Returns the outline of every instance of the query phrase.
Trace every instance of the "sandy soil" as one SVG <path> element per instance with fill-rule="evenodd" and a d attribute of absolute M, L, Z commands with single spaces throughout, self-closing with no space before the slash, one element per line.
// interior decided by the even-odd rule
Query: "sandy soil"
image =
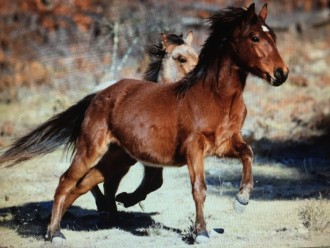
<path fill-rule="evenodd" d="M 277 163 L 257 162 L 254 168 L 256 188 L 251 201 L 244 214 L 236 214 L 232 207 L 233 197 L 237 190 L 241 166 L 238 162 L 226 160 L 207 159 L 208 194 L 205 209 L 206 219 L 211 235 L 211 241 L 206 247 L 276 247 L 307 247 L 326 246 L 330 244 L 330 227 L 329 223 L 330 209 L 329 201 L 307 200 L 292 196 L 304 191 L 306 174 L 295 168 L 289 168 Z M 78 199 L 63 220 L 62 224 L 63 232 L 67 239 L 63 247 L 131 247 L 133 243 L 138 247 L 183 247 L 190 246 L 192 241 L 192 228 L 194 217 L 194 209 L 187 169 L 183 167 L 178 169 L 165 169 L 164 174 L 164 184 L 162 188 L 148 197 L 141 206 L 136 206 L 126 209 L 119 205 L 120 215 L 120 225 L 113 227 L 106 222 L 107 215 L 97 213 L 92 195 L 89 193 Z M 58 158 L 62 155 L 58 152 L 40 159 L 29 162 L 21 166 L 1 171 L 0 247 L 54 247 L 43 239 L 52 205 L 52 196 L 60 175 L 67 166 L 67 160 Z M 323 215 L 318 223 L 320 230 L 307 229 L 298 214 L 309 204 L 314 204 L 313 207 L 322 205 Z M 142 174 L 142 165 L 136 164 L 121 184 L 120 191 L 131 191 L 136 187 Z M 290 197 L 280 197 L 274 192 L 283 192 L 291 190 Z M 213 230 L 222 230 L 222 235 Z M 320 188 L 315 188 L 311 191 L 317 192 Z"/>

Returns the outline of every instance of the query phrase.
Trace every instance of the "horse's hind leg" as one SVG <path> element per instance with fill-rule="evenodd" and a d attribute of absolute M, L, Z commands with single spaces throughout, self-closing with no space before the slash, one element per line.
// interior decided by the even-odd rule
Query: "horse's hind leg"
<path fill-rule="evenodd" d="M 138 188 L 132 193 L 128 193 L 124 192 L 117 195 L 116 197 L 116 201 L 123 203 L 125 207 L 129 207 L 134 205 L 139 202 L 146 199 L 146 196 L 150 193 L 156 190 L 162 186 L 163 180 L 162 173 L 163 169 L 161 168 L 150 167 L 144 166 L 144 177 Z"/>
<path fill-rule="evenodd" d="M 99 166 L 92 168 L 76 186 L 69 195 L 66 199 L 63 206 L 63 213 L 67 212 L 66 211 L 78 197 L 86 193 L 92 189 L 96 185 L 104 181 L 105 179 L 104 175 L 107 174 L 103 171 L 104 167 L 100 168 Z M 125 168 L 121 168 L 120 170 L 108 172 L 111 173 L 111 177 L 107 177 L 108 182 L 107 187 L 107 192 L 106 190 L 107 197 L 104 203 L 105 211 L 109 211 L 111 220 L 116 221 L 117 208 L 115 202 L 114 196 L 118 186 L 122 178 L 128 171 L 129 167 Z M 112 198 L 107 196 L 112 194 Z M 103 195 L 102 192 L 99 193 Z"/>
<path fill-rule="evenodd" d="M 93 188 L 94 189 L 97 185 L 98 184 L 103 182 L 104 180 L 104 176 L 103 174 L 98 168 L 94 167 L 83 177 L 83 179 L 78 182 L 76 186 L 70 193 L 64 202 L 63 207 L 62 213 L 62 217 L 67 210 L 73 203 L 78 197 L 84 194 L 89 191 Z M 102 192 L 99 193 L 103 196 Z M 99 188 L 97 189 L 100 190 Z"/>
<path fill-rule="evenodd" d="M 126 153 L 124 149 L 117 145 L 113 144 L 109 148 L 107 152 L 100 161 L 97 166 L 98 169 L 101 170 L 105 178 L 104 185 L 104 192 L 105 196 L 100 192 L 94 195 L 97 205 L 99 212 L 100 210 L 112 212 L 116 211 L 115 195 L 117 191 L 119 184 L 121 180 L 127 173 L 132 165 L 136 164 L 136 160 L 132 158 Z"/>
<path fill-rule="evenodd" d="M 99 211 L 107 211 L 106 202 L 106 198 L 98 186 L 97 184 L 96 186 L 91 189 L 91 193 L 92 193 L 95 199 L 96 204 L 98 212 Z"/>
<path fill-rule="evenodd" d="M 252 170 L 253 154 L 251 147 L 244 142 L 240 134 L 236 134 L 238 135 L 233 136 L 232 143 L 232 145 L 237 154 L 237 156 L 241 159 L 243 167 L 242 174 L 242 178 L 240 186 L 240 190 L 238 194 L 236 196 L 234 202 L 234 207 L 235 211 L 239 213 L 243 213 L 247 204 L 248 204 L 251 192 L 252 192 L 254 183 L 253 180 Z"/>
<path fill-rule="evenodd" d="M 130 167 L 124 167 L 123 169 L 119 171 L 114 175 L 110 176 L 112 177 L 107 177 L 107 179 L 104 184 L 104 191 L 106 198 L 107 211 L 111 214 L 110 215 L 112 222 L 116 222 L 117 221 L 116 216 L 117 218 L 117 207 L 115 199 L 115 195 L 118 189 L 118 187 L 122 179 L 127 173 Z"/>
<path fill-rule="evenodd" d="M 136 160 L 132 159 L 122 148 L 114 144 L 112 144 L 104 155 L 96 166 L 89 170 L 87 174 L 77 184 L 65 201 L 63 209 L 63 214 L 79 196 L 91 190 L 93 190 L 97 187 L 98 193 L 97 197 L 102 196 L 102 206 L 104 210 L 110 213 L 110 221 L 116 222 L 117 207 L 115 201 L 115 194 L 118 188 L 119 184 L 121 180 L 127 173 L 131 165 L 135 164 Z M 104 181 L 105 187 L 105 197 L 96 185 Z M 96 198 L 97 203 L 100 199 Z"/>
<path fill-rule="evenodd" d="M 89 122 L 85 124 L 85 129 L 90 130 L 94 130 L 89 132 L 83 132 L 78 141 L 76 146 L 77 150 L 73 160 L 68 170 L 61 176 L 60 181 L 55 193 L 52 214 L 51 221 L 48 227 L 47 236 L 51 241 L 55 234 L 56 235 L 62 236 L 60 232 L 60 222 L 61 218 L 64 213 L 63 210 L 64 204 L 68 196 L 77 184 L 84 176 L 97 162 L 100 157 L 105 153 L 108 144 L 110 140 L 110 136 L 107 128 L 100 123 L 98 127 L 88 126 Z M 94 119 L 95 123 L 97 121 Z"/>
<path fill-rule="evenodd" d="M 118 188 L 119 184 L 121 180 L 125 175 L 127 173 L 123 173 L 119 178 L 115 180 L 113 179 L 108 179 L 104 181 L 104 194 L 103 194 L 97 184 L 96 186 L 95 186 L 90 190 L 94 196 L 96 205 L 99 212 L 109 212 L 111 213 L 116 212 L 115 198 L 115 194 Z"/>

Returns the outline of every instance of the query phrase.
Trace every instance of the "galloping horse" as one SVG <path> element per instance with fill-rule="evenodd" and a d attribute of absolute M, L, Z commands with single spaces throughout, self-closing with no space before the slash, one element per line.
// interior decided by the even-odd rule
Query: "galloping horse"
<path fill-rule="evenodd" d="M 209 240 L 203 209 L 206 196 L 206 188 L 204 170 L 204 160 L 205 156 L 235 157 L 241 159 L 243 166 L 240 189 L 235 199 L 234 207 L 239 210 L 248 203 L 253 186 L 252 167 L 253 154 L 251 148 L 242 139 L 241 130 L 247 113 L 243 98 L 243 92 L 248 74 L 252 74 L 263 79 L 274 86 L 279 86 L 287 80 L 288 70 L 276 48 L 276 37 L 273 31 L 265 22 L 267 15 L 267 8 L 265 4 L 259 14 L 255 14 L 255 5 L 251 4 L 248 9 L 230 7 L 220 11 L 210 18 L 210 34 L 203 46 L 196 67 L 181 80 L 173 84 L 155 84 L 142 80 L 124 79 L 96 94 L 86 111 L 75 147 L 74 158 L 68 170 L 62 175 L 55 193 L 51 221 L 48 227 L 48 238 L 61 235 L 60 222 L 63 215 L 75 198 L 74 193 L 77 184 L 97 163 L 107 151 L 109 145 L 115 144 L 121 147 L 133 158 L 151 166 L 182 166 L 187 164 L 192 186 L 192 193 L 196 208 L 196 242 L 200 243 Z"/>
<path fill-rule="evenodd" d="M 151 61 L 145 74 L 144 79 L 149 81 L 163 83 L 173 83 L 183 78 L 189 72 L 193 69 L 197 62 L 198 56 L 195 51 L 191 46 L 193 38 L 192 32 L 189 32 L 185 39 L 175 34 L 161 35 L 161 42 L 156 43 L 150 48 L 149 53 Z M 106 153 L 97 165 L 89 171 L 81 182 L 80 181 L 75 190 L 76 197 L 88 192 L 94 184 L 104 182 L 104 186 L 105 198 L 97 185 L 91 190 L 95 198 L 97 206 L 99 211 L 109 211 L 115 220 L 117 209 L 115 202 L 115 196 L 120 182 L 126 174 L 131 166 L 137 162 L 127 154 L 124 149 L 116 145 L 111 145 Z M 162 168 L 148 167 L 144 166 L 144 176 L 142 181 L 138 188 L 132 194 L 122 193 L 117 196 L 116 200 L 122 203 L 127 207 L 134 205 L 142 200 L 144 200 L 149 193 L 161 187 L 163 181 L 162 176 Z"/>
<path fill-rule="evenodd" d="M 16 141 L 0 158 L 0 164 L 11 160 L 13 165 L 50 152 L 62 145 L 66 145 L 66 148 L 70 148 L 76 141 L 78 134 L 76 130 L 79 130 L 87 108 L 96 94 L 96 93 L 87 96 L 75 105 L 57 115 L 41 125 L 31 132 Z M 151 59 L 143 79 L 153 82 L 166 83 L 173 83 L 183 78 L 187 73 L 193 69 L 197 62 L 198 56 L 191 45 L 193 40 L 193 34 L 190 30 L 184 40 L 181 35 L 171 34 L 161 34 L 161 40 L 155 43 L 148 49 L 148 54 Z M 115 194 L 122 178 L 136 161 L 132 158 L 121 148 L 115 145 L 112 145 L 97 166 L 90 171 L 79 184 L 76 191 L 81 194 L 91 190 L 95 199 L 99 211 L 109 211 L 114 218 L 117 210 L 115 202 Z M 143 180 L 137 190 L 130 194 L 123 193 L 119 195 L 119 201 L 123 203 L 126 207 L 131 206 L 146 198 L 147 194 L 159 188 L 162 184 L 162 168 L 144 167 L 145 172 Z M 100 183 L 105 181 L 104 188 L 105 198 L 97 185 L 91 189 L 98 181 Z M 115 170 L 118 166 L 121 170 L 119 175 Z"/>

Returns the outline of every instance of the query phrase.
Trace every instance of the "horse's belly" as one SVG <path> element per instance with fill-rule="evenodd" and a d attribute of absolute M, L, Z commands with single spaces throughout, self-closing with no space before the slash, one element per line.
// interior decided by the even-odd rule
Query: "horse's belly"
<path fill-rule="evenodd" d="M 184 163 L 176 162 L 163 164 L 159 163 L 151 163 L 148 161 L 139 160 L 137 159 L 139 162 L 146 166 L 151 167 L 161 168 L 166 167 L 180 167 L 184 165 Z"/>
<path fill-rule="evenodd" d="M 136 122 L 129 125 L 123 125 L 120 129 L 116 129 L 117 137 L 116 137 L 120 144 L 131 156 L 140 161 L 146 163 L 150 165 L 171 165 L 175 164 L 174 159 L 176 148 L 176 135 L 173 127 L 161 125 L 155 125 L 148 122 L 144 122 L 134 121 Z"/>
<path fill-rule="evenodd" d="M 161 149 L 157 148 L 157 145 L 136 145 L 136 143 L 133 143 L 129 144 L 121 144 L 130 155 L 132 157 L 142 163 L 149 166 L 156 167 L 173 166 L 177 166 L 182 165 L 175 161 L 173 152 L 169 149 Z"/>

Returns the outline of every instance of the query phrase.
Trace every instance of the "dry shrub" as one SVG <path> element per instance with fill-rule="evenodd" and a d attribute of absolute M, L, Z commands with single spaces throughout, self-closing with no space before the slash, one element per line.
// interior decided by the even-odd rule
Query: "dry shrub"
<path fill-rule="evenodd" d="M 330 208 L 329 204 L 327 200 L 322 198 L 321 194 L 318 200 L 307 200 L 305 205 L 298 210 L 298 215 L 303 224 L 309 231 L 316 232 L 323 232 L 330 224 L 330 218 L 329 211 L 326 210 Z"/>

